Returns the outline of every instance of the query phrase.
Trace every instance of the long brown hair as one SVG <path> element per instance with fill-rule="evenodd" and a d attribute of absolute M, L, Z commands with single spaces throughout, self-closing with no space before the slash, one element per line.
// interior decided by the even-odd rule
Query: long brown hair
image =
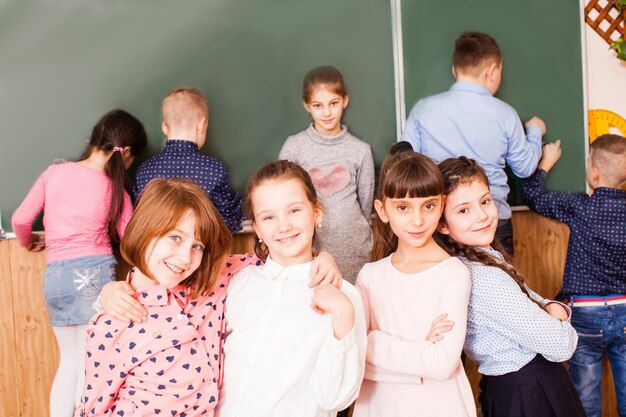
<path fill-rule="evenodd" d="M 484 250 L 455 241 L 449 234 L 438 234 L 437 240 L 442 248 L 448 252 L 451 256 L 458 257 L 463 257 L 471 261 L 480 263 L 484 265 L 498 268 L 508 274 L 518 285 L 523 293 L 527 295 L 529 299 L 537 304 L 543 309 L 543 306 L 536 301 L 529 293 L 524 276 L 513 267 L 508 261 L 508 254 L 505 262 L 499 259 Z M 446 159 L 439 164 L 439 168 L 445 181 L 445 194 L 448 195 L 455 191 L 460 185 L 469 184 L 476 181 L 489 186 L 488 178 L 482 167 L 472 159 L 462 156 L 463 157 Z M 496 238 L 491 244 L 493 248 L 502 252 L 502 248 Z M 445 210 L 441 221 L 445 223 Z"/>
<path fill-rule="evenodd" d="M 285 160 L 277 160 L 265 164 L 250 176 L 247 183 L 245 196 L 244 206 L 247 216 L 255 222 L 252 199 L 252 195 L 257 187 L 266 182 L 294 179 L 301 183 L 305 192 L 308 201 L 315 207 L 322 208 L 316 193 L 315 188 L 309 175 L 302 167 L 295 163 Z M 262 260 L 266 260 L 269 254 L 268 247 L 262 242 L 256 239 L 254 249 L 257 256 Z M 314 253 L 317 252 L 316 235 L 314 232 L 312 249 Z"/>
<path fill-rule="evenodd" d="M 195 235 L 205 246 L 200 265 L 196 271 L 183 281 L 181 285 L 193 288 L 192 296 L 204 294 L 213 289 L 230 251 L 232 242 L 232 235 L 224 223 L 219 213 L 203 190 L 191 181 L 184 179 L 166 179 L 158 178 L 151 180 L 142 193 L 135 211 L 127 227 L 121 243 L 121 253 L 124 259 L 147 276 L 154 279 L 147 267 L 147 252 L 152 241 L 165 235 L 172 230 L 187 213 L 191 212 L 195 217 Z"/>
<path fill-rule="evenodd" d="M 118 242 L 117 226 L 123 209 L 124 195 L 126 180 L 126 171 L 121 153 L 113 149 L 117 147 L 129 147 L 131 155 L 135 157 L 142 153 L 147 145 L 147 136 L 143 126 L 139 120 L 124 110 L 116 109 L 103 115 L 94 127 L 88 142 L 79 160 L 86 160 L 96 148 L 111 155 L 105 165 L 104 169 L 112 184 L 111 200 L 109 204 L 108 217 L 108 234 L 111 241 Z"/>
<path fill-rule="evenodd" d="M 400 143 L 394 145 L 390 148 L 381 168 L 379 180 L 379 186 L 376 199 L 383 203 L 386 198 L 421 198 L 444 195 L 444 180 L 435 163 L 429 158 L 421 154 L 414 152 L 409 148 Z M 378 215 L 373 221 L 374 241 L 371 260 L 375 261 L 384 258 L 397 250 L 398 238 L 393 232 L 390 225 L 382 221 Z"/>

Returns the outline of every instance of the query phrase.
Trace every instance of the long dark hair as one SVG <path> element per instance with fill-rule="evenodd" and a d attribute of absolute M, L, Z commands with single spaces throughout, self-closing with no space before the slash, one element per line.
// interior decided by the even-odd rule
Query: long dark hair
<path fill-rule="evenodd" d="M 94 127 L 88 143 L 79 160 L 85 160 L 91 155 L 94 149 L 112 153 L 105 165 L 104 169 L 112 183 L 112 191 L 108 214 L 108 236 L 114 242 L 118 242 L 117 225 L 122 213 L 126 178 L 126 171 L 121 153 L 113 149 L 117 147 L 129 147 L 132 155 L 137 156 L 147 147 L 147 136 L 143 126 L 140 121 L 124 110 L 116 109 L 107 113 L 98 121 Z"/>
<path fill-rule="evenodd" d="M 523 293 L 527 295 L 529 299 L 537 304 L 543 309 L 543 306 L 536 301 L 529 293 L 524 276 L 513 267 L 508 261 L 508 257 L 499 243 L 496 238 L 491 244 L 493 248 L 504 253 L 507 258 L 504 262 L 486 251 L 475 247 L 466 245 L 456 241 L 448 234 L 438 234 L 437 240 L 441 247 L 454 257 L 463 257 L 471 261 L 478 262 L 484 265 L 498 268 L 508 274 L 518 285 Z M 489 186 L 488 178 L 482 167 L 472 159 L 462 156 L 463 157 L 446 159 L 439 164 L 439 168 L 445 181 L 445 194 L 448 195 L 455 191 L 461 184 L 468 184 L 476 181 Z M 445 210 L 441 221 L 445 223 Z"/>
<path fill-rule="evenodd" d="M 402 142 L 393 145 L 389 150 L 381 168 L 376 199 L 382 203 L 387 198 L 421 198 L 444 195 L 444 180 L 435 163 L 429 158 L 421 154 L 414 152 Z M 371 260 L 375 261 L 390 255 L 397 250 L 398 238 L 393 232 L 390 225 L 382 221 L 377 215 L 373 222 L 374 241 Z"/>

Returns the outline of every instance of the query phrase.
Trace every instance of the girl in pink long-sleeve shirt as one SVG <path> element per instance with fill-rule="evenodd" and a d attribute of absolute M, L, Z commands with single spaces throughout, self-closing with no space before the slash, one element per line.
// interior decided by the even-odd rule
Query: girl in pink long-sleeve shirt
<path fill-rule="evenodd" d="M 228 260 L 226 271 L 221 271 L 231 246 L 232 236 L 204 191 L 188 179 L 155 179 L 145 188 L 121 245 L 122 256 L 133 267 L 126 281 L 136 289 L 135 299 L 147 310 L 148 319 L 141 323 L 130 323 L 105 313 L 95 316 L 88 329 L 85 384 L 81 403 L 75 416 L 124 416 L 185 415 L 189 417 L 212 414 L 211 409 L 217 404 L 219 373 L 221 318 L 208 313 L 221 307 L 221 297 L 232 271 L 255 258 L 247 257 Z"/>
<path fill-rule="evenodd" d="M 362 295 L 368 329 L 368 341 L 364 382 L 354 410 L 354 417 L 429 417 L 476 417 L 476 411 L 471 390 L 460 359 L 466 331 L 467 310 L 471 284 L 468 269 L 457 259 L 449 256 L 433 239 L 444 207 L 444 180 L 437 167 L 428 157 L 412 152 L 401 152 L 395 144 L 381 169 L 379 193 L 374 205 L 378 215 L 374 225 L 374 259 L 380 260 L 365 265 L 358 275 L 357 286 Z"/>
<path fill-rule="evenodd" d="M 95 312 L 91 306 L 105 283 L 115 279 L 115 263 L 110 240 L 119 240 L 132 213 L 131 201 L 124 189 L 127 168 L 148 143 L 142 123 L 123 110 L 114 110 L 104 115 L 94 127 L 89 141 L 79 161 L 52 165 L 43 172 L 13 215 L 12 226 L 20 244 L 31 252 L 44 249 L 31 234 L 32 225 L 39 212 L 44 211 L 45 242 L 47 267 L 44 282 L 44 296 L 48 313 L 60 350 L 60 362 L 51 391 L 50 404 L 50 417 L 66 417 L 72 414 L 82 388 L 82 368 L 84 352 L 86 323 Z"/>

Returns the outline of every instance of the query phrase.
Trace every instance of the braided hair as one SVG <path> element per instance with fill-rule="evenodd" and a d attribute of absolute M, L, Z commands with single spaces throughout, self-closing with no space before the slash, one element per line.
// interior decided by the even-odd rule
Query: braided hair
<path fill-rule="evenodd" d="M 519 272 L 510 264 L 508 259 L 503 261 L 491 254 L 479 248 L 467 245 L 456 241 L 448 234 L 444 234 L 438 233 L 437 240 L 441 247 L 452 256 L 465 258 L 470 261 L 477 262 L 487 266 L 495 267 L 503 271 L 511 277 L 517 284 L 522 292 L 527 295 L 529 299 L 543 309 L 545 308 L 530 295 L 524 276 Z M 457 189 L 461 184 L 467 184 L 477 181 L 488 185 L 489 181 L 482 167 L 472 159 L 463 156 L 458 158 L 450 158 L 445 160 L 439 164 L 439 168 L 444 178 L 445 184 L 445 194 L 449 195 Z M 496 239 L 490 244 L 493 248 L 502 252 L 502 248 Z M 441 221 L 445 222 L 445 211 Z"/>

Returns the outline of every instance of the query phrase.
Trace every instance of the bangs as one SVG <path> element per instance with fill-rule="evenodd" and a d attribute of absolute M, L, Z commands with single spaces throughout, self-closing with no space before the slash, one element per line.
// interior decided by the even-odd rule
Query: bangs
<path fill-rule="evenodd" d="M 146 198 L 141 207 L 146 212 L 144 216 L 146 221 L 144 232 L 152 229 L 150 234 L 156 237 L 161 237 L 174 230 L 179 223 L 186 215 L 191 215 L 195 217 L 194 237 L 206 245 L 210 239 L 214 229 L 212 225 L 211 207 L 206 207 L 211 202 L 204 201 L 195 194 L 184 188 L 172 188 L 160 190 L 145 196 Z"/>
<path fill-rule="evenodd" d="M 216 229 L 214 222 L 223 222 L 221 216 L 212 216 L 212 214 L 209 207 L 193 204 L 186 209 L 190 211 L 195 215 L 196 220 L 194 234 L 195 232 L 195 238 L 199 240 L 208 247 L 212 239 L 212 235 L 215 233 Z"/>
<path fill-rule="evenodd" d="M 196 224 L 194 233 L 198 234 L 198 226 L 197 222 L 198 218 L 195 208 L 183 203 L 183 204 L 173 201 L 169 201 L 174 204 L 162 204 L 159 210 L 154 214 L 153 222 L 158 225 L 155 231 L 156 237 L 161 237 L 165 235 L 169 232 L 175 229 L 179 222 L 189 213 L 190 213 L 196 217 Z"/>
<path fill-rule="evenodd" d="M 445 186 L 443 178 L 438 171 L 424 165 L 415 163 L 414 160 L 406 159 L 408 160 L 401 161 L 390 169 L 385 176 L 387 180 L 382 184 L 381 195 L 388 198 L 422 198 L 441 195 L 444 194 Z"/>

